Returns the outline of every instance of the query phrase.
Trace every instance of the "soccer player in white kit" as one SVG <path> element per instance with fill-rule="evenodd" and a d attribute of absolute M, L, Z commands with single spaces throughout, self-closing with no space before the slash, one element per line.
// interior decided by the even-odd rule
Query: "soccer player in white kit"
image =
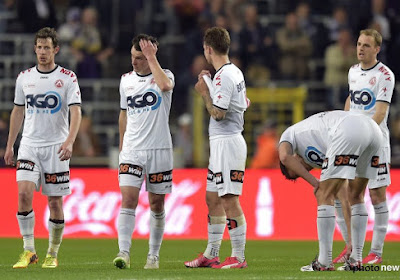
<path fill-rule="evenodd" d="M 208 244 L 204 253 L 194 260 L 185 262 L 186 267 L 238 268 L 244 268 L 248 266 L 244 255 L 246 239 L 246 221 L 239 200 L 242 191 L 247 153 L 246 143 L 241 133 L 244 125 L 244 113 L 249 104 L 246 94 L 246 88 L 243 74 L 234 64 L 230 63 L 228 54 L 230 43 L 229 34 L 225 28 L 213 27 L 206 31 L 203 41 L 204 55 L 208 62 L 215 68 L 216 72 L 212 82 L 212 89 L 208 88 L 203 76 L 211 74 L 205 70 L 200 73 L 195 89 L 202 97 L 210 117 L 209 129 L 210 147 L 210 154 L 208 170 L 206 200 L 209 212 L 208 219 Z M 224 262 L 220 263 L 219 258 L 219 252 L 226 223 L 228 227 L 232 248 L 231 257 L 226 258 Z"/>
<path fill-rule="evenodd" d="M 64 227 L 63 196 L 70 194 L 69 181 L 70 176 L 69 163 L 81 120 L 81 95 L 76 75 L 72 71 L 55 64 L 55 56 L 59 51 L 57 34 L 54 29 L 46 27 L 38 31 L 35 38 L 35 51 L 37 59 L 37 65 L 21 72 L 16 81 L 14 105 L 10 120 L 10 127 L 6 151 L 4 158 L 7 165 L 15 165 L 13 160 L 14 154 L 13 147 L 23 122 L 25 121 L 17 159 L 18 207 L 17 217 L 21 235 L 23 236 L 24 250 L 14 268 L 26 268 L 29 264 L 38 262 L 38 257 L 35 250 L 34 239 L 34 233 L 35 215 L 33 209 L 33 195 L 35 190 L 39 191 L 42 185 L 42 193 L 47 196 L 50 213 L 48 224 L 49 236 L 49 246 L 42 268 L 54 268 L 58 266 L 57 255 L 62 239 Z M 69 113 L 71 118 L 69 124 L 68 117 Z"/>
<path fill-rule="evenodd" d="M 389 213 L 386 198 L 386 188 L 391 184 L 390 171 L 390 165 L 391 155 L 389 130 L 387 124 L 388 115 L 395 84 L 395 78 L 393 72 L 385 65 L 377 60 L 377 56 L 379 52 L 382 41 L 382 36 L 375 30 L 371 29 L 361 30 L 357 43 L 357 56 L 360 63 L 353 66 L 349 71 L 348 77 L 349 87 L 349 96 L 346 101 L 345 110 L 361 113 L 372 118 L 378 124 L 382 131 L 383 135 L 383 141 L 381 146 L 379 171 L 377 180 L 369 182 L 368 187 L 375 214 L 373 234 L 370 253 L 362 260 L 366 264 L 376 264 L 382 262 L 382 257 L 383 247 L 388 225 Z M 346 232 L 346 225 L 342 225 L 341 228 Z"/>
<path fill-rule="evenodd" d="M 172 186 L 172 174 L 173 164 L 172 143 L 169 125 L 169 116 L 174 85 L 174 76 L 171 71 L 161 68 L 156 56 L 158 48 L 158 43 L 156 39 L 146 34 L 141 34 L 132 39 L 131 58 L 133 71 L 122 75 L 120 85 L 120 103 L 121 109 L 119 119 L 120 141 L 119 172 L 119 184 L 122 196 L 122 204 L 118 219 L 118 237 L 119 253 L 112 263 L 119 268 L 130 268 L 130 252 L 132 235 L 135 225 L 135 210 L 138 204 L 139 194 L 143 182 L 146 178 L 146 183 L 151 211 L 150 216 L 150 228 L 149 251 L 144 269 L 159 269 L 159 251 L 161 246 L 165 225 L 164 199 L 166 194 L 171 192 Z"/>
<path fill-rule="evenodd" d="M 302 267 L 300 271 L 325 271 L 334 270 L 332 259 L 332 248 L 335 223 L 335 216 L 334 199 L 345 180 L 349 180 L 348 197 L 351 206 L 351 220 L 352 226 L 351 230 L 353 249 L 350 257 L 352 268 L 361 266 L 364 242 L 367 224 L 367 214 L 363 198 L 363 194 L 369 179 L 377 179 L 379 159 L 377 155 L 380 147 L 382 134 L 377 124 L 369 118 L 362 115 L 343 111 L 332 111 L 316 114 L 290 127 L 282 134 L 278 150 L 281 163 L 281 169 L 286 178 L 294 180 L 298 177 L 301 177 L 313 186 L 318 205 L 317 222 L 319 245 L 319 256 L 309 265 Z M 315 167 L 322 168 L 320 180 L 317 179 L 308 171 Z"/>

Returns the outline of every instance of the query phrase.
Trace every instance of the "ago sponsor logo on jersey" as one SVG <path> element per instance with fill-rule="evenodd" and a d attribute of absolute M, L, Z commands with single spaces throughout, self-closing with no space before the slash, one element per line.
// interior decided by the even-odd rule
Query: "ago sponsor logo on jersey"
<path fill-rule="evenodd" d="M 356 91 L 351 90 L 349 93 L 351 102 L 351 108 L 356 109 L 368 110 L 374 107 L 376 100 L 375 94 L 373 93 L 371 89 L 367 88 L 363 88 L 362 90 Z"/>
<path fill-rule="evenodd" d="M 317 148 L 312 146 L 308 146 L 305 151 L 305 153 L 304 155 L 307 160 L 312 163 L 318 166 L 322 167 L 324 159 L 325 159 L 325 154 L 324 154 L 317 149 Z"/>
<path fill-rule="evenodd" d="M 50 91 L 43 94 L 30 94 L 26 95 L 26 99 L 27 113 L 30 114 L 38 113 L 49 114 L 54 114 L 61 110 L 62 104 L 61 96 L 56 92 L 54 91 Z"/>
<path fill-rule="evenodd" d="M 152 89 L 148 89 L 144 94 L 140 94 L 132 96 L 128 96 L 127 99 L 128 110 L 128 114 L 132 115 L 155 110 L 158 109 L 162 101 L 162 97 L 161 96 L 156 90 Z"/>

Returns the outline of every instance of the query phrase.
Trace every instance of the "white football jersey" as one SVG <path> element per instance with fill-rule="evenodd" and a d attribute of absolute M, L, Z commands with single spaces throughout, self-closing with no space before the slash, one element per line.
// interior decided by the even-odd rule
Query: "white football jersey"
<path fill-rule="evenodd" d="M 38 147 L 48 146 L 64 142 L 68 136 L 69 132 L 69 105 L 81 104 L 81 94 L 77 78 L 74 72 L 57 65 L 53 71 L 49 72 L 40 72 L 36 66 L 21 72 L 17 78 L 16 82 L 14 104 L 20 106 L 25 106 L 25 118 L 22 136 L 21 143 L 29 146 Z"/>
<path fill-rule="evenodd" d="M 239 133 L 243 130 L 244 120 L 244 113 L 250 104 L 250 102 L 246 95 L 246 87 L 244 77 L 242 71 L 232 63 L 227 63 L 220 68 L 215 75 L 212 84 L 214 90 L 210 94 L 214 106 L 222 110 L 227 110 L 224 120 L 217 121 L 210 117 L 209 132 L 209 136 L 222 135 L 230 135 Z"/>
<path fill-rule="evenodd" d="M 376 102 L 379 101 L 391 103 L 395 82 L 395 78 L 393 72 L 385 65 L 382 62 L 378 62 L 375 66 L 369 69 L 362 69 L 360 64 L 357 64 L 351 67 L 348 74 L 350 105 L 350 111 L 361 113 L 371 117 L 375 114 L 376 108 Z M 379 126 L 381 128 L 386 146 L 390 146 L 390 139 L 388 125 L 387 127 L 388 112 Z"/>
<path fill-rule="evenodd" d="M 314 168 L 321 168 L 327 151 L 328 146 L 330 143 L 330 132 L 334 132 L 346 117 L 355 114 L 344 111 L 330 111 L 328 112 L 324 112 L 313 115 L 300 122 L 293 125 L 286 129 L 281 136 L 280 143 L 287 142 L 291 144 L 294 152 L 301 156 L 306 162 Z"/>
<path fill-rule="evenodd" d="M 172 90 L 167 92 L 162 92 L 155 82 L 152 74 L 142 76 L 133 71 L 122 75 L 120 85 L 120 106 L 122 110 L 127 110 L 127 125 L 123 141 L 123 148 L 138 150 L 161 149 L 172 148 L 172 141 L 169 126 L 169 116 L 172 99 Z M 165 75 L 174 82 L 174 76 L 171 71 L 164 69 Z"/>

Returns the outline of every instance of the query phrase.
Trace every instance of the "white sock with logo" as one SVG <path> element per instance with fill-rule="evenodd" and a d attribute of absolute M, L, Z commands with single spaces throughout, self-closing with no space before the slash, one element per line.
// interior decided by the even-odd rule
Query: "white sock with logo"
<path fill-rule="evenodd" d="M 23 244 L 24 250 L 28 250 L 35 253 L 34 238 L 35 213 L 32 209 L 29 213 L 17 213 L 17 218 L 19 226 L 20 232 L 23 238 Z"/>
<path fill-rule="evenodd" d="M 350 257 L 357 261 L 362 261 L 362 253 L 364 245 L 365 239 L 368 220 L 368 215 L 365 203 L 356 204 L 351 206 L 351 225 L 352 247 L 352 252 Z"/>
<path fill-rule="evenodd" d="M 125 208 L 121 208 L 119 214 L 117 226 L 118 234 L 118 240 L 119 250 L 120 252 L 124 252 L 128 254 L 130 253 L 130 251 L 132 240 L 132 236 L 135 226 L 135 209 Z"/>
<path fill-rule="evenodd" d="M 203 255 L 208 259 L 212 259 L 219 256 L 219 252 L 222 241 L 222 240 L 226 225 L 226 216 L 208 216 L 208 242 L 207 247 Z"/>
<path fill-rule="evenodd" d="M 325 266 L 329 266 L 332 262 L 332 253 L 333 237 L 335 226 L 335 207 L 328 205 L 319 205 L 317 213 L 317 224 L 319 244 L 319 253 L 318 262 Z"/>
<path fill-rule="evenodd" d="M 334 203 L 335 203 L 336 221 L 338 225 L 342 236 L 346 244 L 347 246 L 349 242 L 348 234 L 348 231 L 346 223 L 344 217 L 342 206 L 340 200 L 335 200 Z"/>
<path fill-rule="evenodd" d="M 63 233 L 65 225 L 64 220 L 50 220 L 48 221 L 49 239 L 49 247 L 47 253 L 48 254 L 49 254 L 53 257 L 57 257 L 58 252 L 62 241 Z"/>
<path fill-rule="evenodd" d="M 375 217 L 373 233 L 373 236 L 371 246 L 371 251 L 381 257 L 382 256 L 384 241 L 386 234 L 388 225 L 389 217 L 389 213 L 386 200 L 376 205 L 374 205 Z"/>
<path fill-rule="evenodd" d="M 150 214 L 150 228 L 149 249 L 149 254 L 152 255 L 159 256 L 159 253 L 163 238 L 164 231 L 165 227 L 165 211 L 158 213 L 151 211 Z"/>
<path fill-rule="evenodd" d="M 236 257 L 242 263 L 245 259 L 245 253 L 246 237 L 247 225 L 246 220 L 244 214 L 240 215 L 242 216 L 235 217 L 227 220 L 230 238 L 231 242 L 232 250 L 231 257 Z"/>

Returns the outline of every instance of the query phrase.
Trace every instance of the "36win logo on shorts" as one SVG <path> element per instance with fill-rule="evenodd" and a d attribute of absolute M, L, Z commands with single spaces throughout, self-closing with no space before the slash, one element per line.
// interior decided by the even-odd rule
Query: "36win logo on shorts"
<path fill-rule="evenodd" d="M 140 166 L 127 163 L 121 163 L 119 166 L 119 174 L 123 174 L 132 175 L 140 178 L 142 176 L 143 172 L 143 168 Z"/>
<path fill-rule="evenodd" d="M 129 115 L 138 114 L 151 111 L 158 109 L 162 101 L 162 97 L 161 96 L 158 92 L 153 89 L 148 89 L 145 93 L 127 97 L 128 113 Z"/>
<path fill-rule="evenodd" d="M 70 175 L 69 171 L 65 171 L 67 172 L 51 173 L 44 173 L 45 177 L 45 180 L 46 184 L 60 184 L 69 183 L 70 179 Z"/>
<path fill-rule="evenodd" d="M 337 166 L 349 166 L 356 167 L 357 165 L 359 156 L 355 155 L 336 155 L 335 158 L 334 165 Z"/>
<path fill-rule="evenodd" d="M 18 160 L 16 165 L 16 169 L 19 170 L 24 170 L 33 171 L 34 169 L 35 163 L 31 161 L 27 160 L 21 160 L 23 159 L 19 160 Z"/>

